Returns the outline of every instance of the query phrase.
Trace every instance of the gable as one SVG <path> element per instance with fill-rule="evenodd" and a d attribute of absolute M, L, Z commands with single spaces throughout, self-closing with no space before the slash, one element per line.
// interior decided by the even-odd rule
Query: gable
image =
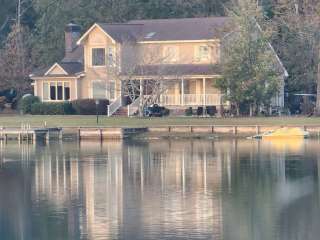
<path fill-rule="evenodd" d="M 57 63 L 56 63 L 44 74 L 47 75 L 68 75 L 68 73 Z"/>
<path fill-rule="evenodd" d="M 84 33 L 82 37 L 78 40 L 77 44 L 80 45 L 85 40 L 89 41 L 90 44 L 95 45 L 101 45 L 111 41 L 113 43 L 115 43 L 115 40 L 102 28 L 96 23 L 92 27 L 88 29 L 86 33 Z"/>

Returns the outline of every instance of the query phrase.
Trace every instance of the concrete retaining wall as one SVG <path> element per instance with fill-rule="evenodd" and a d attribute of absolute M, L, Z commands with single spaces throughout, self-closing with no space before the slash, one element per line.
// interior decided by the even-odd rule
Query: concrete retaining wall
<path fill-rule="evenodd" d="M 120 128 L 116 127 L 98 128 L 93 127 L 91 128 L 63 128 L 63 134 L 66 135 L 71 134 L 75 134 L 80 139 L 121 139 L 137 135 L 143 133 L 149 134 L 153 136 L 162 136 L 166 135 L 171 136 L 175 134 L 186 134 L 191 136 L 195 134 L 200 135 L 213 135 L 218 136 L 241 137 L 247 137 L 252 136 L 263 133 L 267 131 L 279 129 L 284 126 L 277 125 L 279 126 L 163 126 L 144 128 Z M 289 126 L 292 127 L 299 127 L 309 131 L 311 136 L 320 136 L 320 125 L 311 125 L 307 126 Z"/>

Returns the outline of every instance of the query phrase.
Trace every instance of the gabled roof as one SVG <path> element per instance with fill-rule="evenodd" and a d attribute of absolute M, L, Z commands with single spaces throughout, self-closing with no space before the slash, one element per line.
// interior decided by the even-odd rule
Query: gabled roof
<path fill-rule="evenodd" d="M 143 25 L 139 24 L 111 24 L 101 23 L 97 23 L 102 29 L 110 35 L 110 37 L 116 41 L 121 43 L 127 41 L 137 41 L 142 32 L 142 29 Z"/>
<path fill-rule="evenodd" d="M 133 24 L 142 24 L 142 32 L 139 36 L 139 41 L 170 41 L 193 40 L 203 40 L 214 39 L 218 38 L 222 28 L 227 24 L 230 18 L 226 17 L 209 17 L 205 18 L 194 18 L 172 19 L 146 20 L 137 20 L 127 22 Z"/>
<path fill-rule="evenodd" d="M 84 51 L 83 46 L 79 45 L 81 46 L 77 46 L 72 52 L 67 52 L 66 51 L 65 56 L 62 60 L 62 62 L 79 62 L 83 63 L 84 59 Z"/>
<path fill-rule="evenodd" d="M 209 40 L 217 39 L 221 33 L 222 28 L 229 22 L 229 18 L 225 17 L 208 17 L 206 18 L 194 18 L 172 19 L 144 20 L 136 20 L 125 23 L 114 24 L 102 23 L 96 23 L 84 33 L 77 43 L 80 44 L 94 28 L 98 27 L 107 36 L 111 38 L 115 42 L 121 43 L 125 41 L 149 42 L 150 41 L 186 41 Z"/>
<path fill-rule="evenodd" d="M 122 76 L 126 76 L 130 75 L 135 76 L 157 76 L 155 75 L 164 76 L 190 76 L 194 75 L 197 76 L 208 75 L 212 75 L 212 76 L 221 74 L 221 70 L 219 66 L 220 65 L 214 64 L 216 65 L 208 64 L 170 64 L 162 65 L 164 64 L 160 65 L 143 65 L 137 66 L 134 70 L 129 72 L 124 70 L 121 74 Z"/>
<path fill-rule="evenodd" d="M 66 76 L 70 77 L 75 76 L 83 72 L 84 68 L 82 63 L 78 62 L 59 62 L 61 63 L 56 63 L 49 67 L 41 69 L 37 71 L 30 75 L 31 79 L 33 77 L 45 77 L 43 76 L 51 77 L 55 77 L 60 76 L 58 77 Z M 50 70 L 57 66 L 59 67 L 65 72 L 62 74 L 50 74 Z"/>

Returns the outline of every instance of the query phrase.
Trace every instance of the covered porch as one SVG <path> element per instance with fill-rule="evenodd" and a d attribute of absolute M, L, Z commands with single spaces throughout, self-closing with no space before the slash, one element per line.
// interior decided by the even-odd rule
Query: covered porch
<path fill-rule="evenodd" d="M 171 85 L 168 88 L 165 92 L 161 94 L 158 100 L 158 103 L 163 106 L 174 107 L 185 106 L 183 107 L 202 106 L 220 106 L 223 104 L 222 99 L 222 95 L 218 89 L 214 87 L 215 78 L 184 78 L 177 80 Z M 144 96 L 148 96 L 148 90 L 143 90 Z M 143 82 L 148 80 L 140 80 Z M 140 84 L 143 86 L 143 83 Z"/>

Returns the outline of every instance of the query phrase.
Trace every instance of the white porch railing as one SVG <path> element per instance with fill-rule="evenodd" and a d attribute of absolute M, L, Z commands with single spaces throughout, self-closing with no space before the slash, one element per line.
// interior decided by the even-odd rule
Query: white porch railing
<path fill-rule="evenodd" d="M 160 104 L 163 105 L 181 105 L 181 95 L 161 95 L 160 98 Z"/>
<path fill-rule="evenodd" d="M 112 116 L 121 106 L 122 108 L 122 96 L 119 97 L 112 103 L 108 106 L 108 117 Z"/>
<path fill-rule="evenodd" d="M 203 95 L 201 94 L 185 94 L 183 97 L 182 95 L 183 99 L 183 104 L 186 105 L 203 105 L 204 103 L 203 99 Z"/>
<path fill-rule="evenodd" d="M 222 95 L 220 94 L 205 94 L 207 95 L 199 94 L 185 94 L 183 95 L 162 95 L 160 99 L 160 103 L 161 105 L 172 106 L 181 106 L 179 105 L 186 106 L 193 106 L 208 105 L 217 106 L 221 105 L 222 101 Z"/>
<path fill-rule="evenodd" d="M 139 110 L 140 100 L 142 98 L 138 97 L 135 101 L 127 106 L 128 110 L 127 113 L 128 111 L 128 116 L 132 116 Z"/>
<path fill-rule="evenodd" d="M 219 106 L 222 105 L 222 99 L 223 95 L 221 94 L 206 94 L 205 97 L 205 105 L 215 106 Z"/>
<path fill-rule="evenodd" d="M 206 95 L 200 94 L 192 94 L 176 95 L 170 94 L 172 95 L 161 95 L 160 97 L 160 101 L 154 102 L 161 105 L 166 106 L 200 106 L 204 105 L 209 106 L 220 106 L 222 103 L 222 94 L 204 94 Z M 145 98 L 151 97 L 148 95 L 144 95 Z"/>

